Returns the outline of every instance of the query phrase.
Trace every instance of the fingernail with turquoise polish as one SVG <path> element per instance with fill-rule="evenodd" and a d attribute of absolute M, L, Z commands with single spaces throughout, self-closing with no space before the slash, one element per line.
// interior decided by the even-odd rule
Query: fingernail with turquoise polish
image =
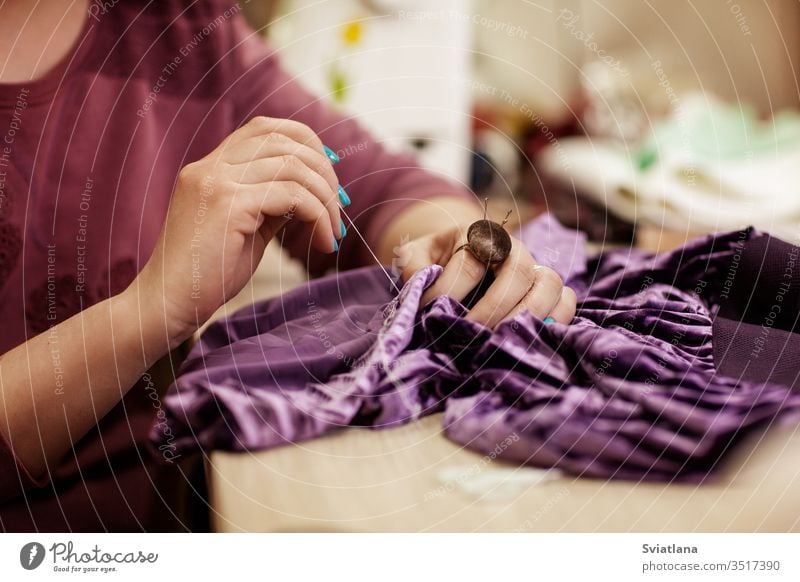
<path fill-rule="evenodd" d="M 347 230 L 343 221 L 340 221 L 340 228 L 341 238 L 343 238 L 346 236 Z"/>
<path fill-rule="evenodd" d="M 333 164 L 335 164 L 339 162 L 340 161 L 340 157 L 332 150 L 328 147 L 327 146 L 323 146 L 326 155 Z"/>
<path fill-rule="evenodd" d="M 351 204 L 351 200 L 345 191 L 341 186 L 339 186 L 338 191 L 338 195 L 342 205 L 347 206 Z"/>
<path fill-rule="evenodd" d="M 336 239 L 334 237 L 334 252 L 338 252 L 339 250 L 339 245 Z"/>
<path fill-rule="evenodd" d="M 549 316 L 545 318 L 544 318 L 543 322 L 546 324 L 554 323 L 555 321 L 555 319 Z"/>

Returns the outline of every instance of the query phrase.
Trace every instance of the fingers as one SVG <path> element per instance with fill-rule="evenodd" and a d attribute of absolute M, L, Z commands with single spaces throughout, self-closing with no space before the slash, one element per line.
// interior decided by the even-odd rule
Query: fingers
<path fill-rule="evenodd" d="M 331 161 L 326 155 L 281 133 L 270 133 L 265 135 L 246 139 L 230 147 L 226 156 L 227 162 L 232 165 L 247 164 L 259 159 L 286 156 L 296 156 L 307 166 L 325 179 L 332 190 L 336 191 L 338 187 L 338 180 Z"/>
<path fill-rule="evenodd" d="M 501 321 L 509 319 L 523 311 L 528 311 L 540 320 L 549 317 L 561 323 L 567 324 L 572 321 L 576 310 L 576 297 L 573 290 L 564 286 L 561 277 L 552 269 L 536 264 L 534 259 L 518 241 L 514 241 L 511 253 L 495 272 L 495 279 L 483 296 L 467 315 L 467 319 L 478 322 L 491 328 L 496 327 Z"/>
<path fill-rule="evenodd" d="M 329 182 L 305 163 L 299 156 L 291 155 L 282 155 L 277 157 L 257 159 L 249 163 L 232 166 L 228 171 L 233 180 L 243 185 L 268 185 L 273 182 L 295 182 L 304 190 L 313 194 L 327 210 L 332 231 L 337 239 L 341 237 L 341 218 L 338 203 L 338 192 L 330 186 Z"/>
<path fill-rule="evenodd" d="M 569 324 L 575 316 L 577 299 L 574 290 L 564 286 L 561 277 L 552 269 L 538 265 L 524 246 L 514 239 L 510 256 L 495 270 L 495 278 L 483 296 L 467 315 L 467 319 L 492 327 L 526 310 L 539 319 L 551 318 L 560 323 Z M 437 296 L 446 295 L 462 302 L 482 280 L 486 273 L 486 266 L 481 263 L 466 249 L 454 252 L 448 251 L 459 244 L 461 234 L 450 234 L 446 236 L 442 234 L 423 237 L 395 249 L 402 269 L 402 278 L 406 281 L 418 270 L 433 263 L 444 264 L 444 270 L 437 280 L 422 297 L 421 304 L 426 305 Z"/>
<path fill-rule="evenodd" d="M 475 258 L 472 254 L 465 250 L 461 250 L 454 253 L 444 267 L 443 271 L 436 281 L 425 293 L 422 298 L 422 305 L 427 304 L 436 297 L 442 295 L 447 295 L 461 301 L 480 283 L 487 271 L 487 267 Z"/>
<path fill-rule="evenodd" d="M 315 132 L 305 124 L 293 120 L 258 116 L 253 118 L 246 124 L 231 134 L 235 139 L 231 140 L 230 144 L 252 137 L 265 135 L 271 133 L 279 133 L 287 136 L 297 142 L 308 146 L 324 155 L 324 148 L 322 142 Z"/>
<path fill-rule="evenodd" d="M 314 247 L 324 252 L 334 252 L 334 233 L 328 219 L 328 210 L 315 195 L 295 182 L 285 181 L 239 187 L 236 193 L 236 211 L 231 213 L 231 221 L 242 220 L 251 226 L 233 224 L 240 232 L 250 232 L 261 228 L 264 221 L 262 217 L 274 217 L 286 220 L 296 220 L 308 224 L 311 233 L 311 240 Z"/>
<path fill-rule="evenodd" d="M 433 264 L 442 265 L 444 256 L 451 256 L 455 242 L 461 234 L 446 230 L 441 232 L 419 238 L 398 246 L 393 249 L 396 259 L 393 263 L 401 268 L 402 281 L 407 281 L 419 270 Z"/>
<path fill-rule="evenodd" d="M 571 323 L 576 313 L 577 300 L 575 292 L 570 287 L 564 287 L 561 293 L 561 297 L 558 303 L 550 312 L 548 316 L 560 323 L 567 324 Z"/>
<path fill-rule="evenodd" d="M 495 280 L 482 297 L 469 313 L 467 319 L 481 323 L 489 327 L 494 327 L 509 315 L 529 293 L 534 284 L 537 267 L 532 257 L 520 244 L 514 244 L 509 256 L 496 271 Z"/>
<path fill-rule="evenodd" d="M 299 164 L 321 177 L 327 183 L 328 189 L 319 189 L 319 179 L 306 175 L 308 181 L 300 182 L 302 186 L 313 192 L 329 210 L 333 232 L 337 239 L 342 239 L 344 231 L 340 213 L 339 200 L 339 183 L 321 140 L 311 128 L 295 120 L 272 118 L 259 116 L 252 119 L 225 139 L 218 149 L 219 154 L 230 165 L 244 165 L 245 177 L 251 164 L 256 160 L 270 157 L 281 158 L 291 165 L 290 157 L 298 157 Z M 262 173 L 262 181 L 279 180 L 284 178 L 272 178 Z"/>
<path fill-rule="evenodd" d="M 515 311 L 519 311 L 526 310 L 539 319 L 545 319 L 560 301 L 563 287 L 563 283 L 560 276 L 554 270 L 540 266 L 536 266 L 534 273 L 534 282 L 529 292 L 525 295 L 523 300 Z"/>
<path fill-rule="evenodd" d="M 401 267 L 401 279 L 406 282 L 419 270 L 435 262 L 432 258 L 424 245 L 417 244 L 418 240 L 413 242 L 405 244 L 395 248 L 394 251 L 397 258 L 395 264 Z"/>
<path fill-rule="evenodd" d="M 526 311 L 540 319 L 550 318 L 560 323 L 569 324 L 575 316 L 577 302 L 575 293 L 571 288 L 563 286 L 560 276 L 551 269 L 539 266 L 535 272 L 535 281 L 531 289 L 509 315 L 506 319 L 510 319 L 520 313 Z"/>

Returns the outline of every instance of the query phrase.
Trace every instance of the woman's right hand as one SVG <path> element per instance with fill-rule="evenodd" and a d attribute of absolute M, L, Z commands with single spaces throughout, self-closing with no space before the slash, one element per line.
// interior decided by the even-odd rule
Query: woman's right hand
<path fill-rule="evenodd" d="M 181 169 L 162 231 L 151 257 L 129 289 L 138 295 L 138 305 L 157 308 L 169 335 L 170 345 L 175 346 L 187 338 L 222 305 L 242 289 L 257 268 L 267 243 L 290 219 L 305 223 L 312 246 L 323 252 L 335 252 L 343 232 L 338 202 L 338 181 L 320 139 L 306 125 L 290 120 L 257 117 L 227 137 L 211 154 Z"/>

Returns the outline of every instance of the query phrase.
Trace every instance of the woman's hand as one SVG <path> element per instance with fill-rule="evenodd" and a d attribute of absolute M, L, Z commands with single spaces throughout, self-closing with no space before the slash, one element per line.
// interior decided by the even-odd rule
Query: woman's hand
<path fill-rule="evenodd" d="M 541 319 L 549 317 L 556 321 L 567 324 L 573 319 L 576 309 L 576 297 L 573 290 L 564 286 L 560 276 L 552 269 L 538 265 L 522 243 L 512 236 L 512 251 L 504 262 L 493 269 L 495 279 L 483 296 L 470 311 L 466 318 L 491 327 L 526 310 Z M 405 281 L 417 270 L 431 264 L 440 264 L 445 270 L 423 296 L 422 301 L 425 305 L 439 295 L 447 295 L 461 301 L 479 284 L 486 272 L 486 266 L 477 260 L 467 249 L 458 250 L 467 241 L 466 228 L 459 226 L 414 240 L 400 247 L 400 261 L 403 266 L 403 277 Z"/>
<path fill-rule="evenodd" d="M 321 252 L 334 252 L 343 233 L 338 203 L 338 181 L 321 142 L 311 129 L 295 121 L 257 117 L 232 134 L 207 156 L 181 169 L 160 237 L 152 256 L 132 285 L 142 307 L 155 307 L 167 328 L 170 344 L 175 345 L 187 338 L 223 304 L 238 293 L 252 276 L 270 239 L 291 219 L 306 223 L 312 245 Z"/>

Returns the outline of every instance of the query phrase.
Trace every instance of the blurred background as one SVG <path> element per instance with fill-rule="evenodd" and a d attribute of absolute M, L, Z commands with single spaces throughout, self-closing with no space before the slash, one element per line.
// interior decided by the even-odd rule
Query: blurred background
<path fill-rule="evenodd" d="M 282 54 L 284 65 L 317 94 L 367 125 L 389 147 L 416 150 L 425 166 L 470 186 L 478 195 L 513 201 L 521 220 L 546 210 L 604 244 L 635 244 L 653 250 L 667 249 L 695 235 L 753 225 L 795 242 L 800 222 L 800 192 L 796 184 L 800 166 L 800 117 L 796 114 L 800 90 L 793 65 L 800 56 L 800 4 L 792 0 L 629 1 L 617 0 L 438 0 L 251 0 L 247 5 L 249 20 Z"/>

